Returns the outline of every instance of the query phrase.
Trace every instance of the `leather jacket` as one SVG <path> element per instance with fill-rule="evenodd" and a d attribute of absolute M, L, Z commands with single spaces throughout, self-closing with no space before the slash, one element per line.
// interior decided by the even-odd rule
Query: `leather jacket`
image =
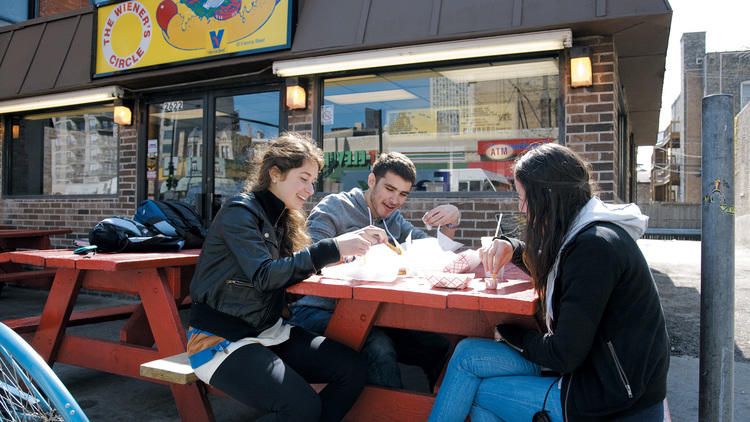
<path fill-rule="evenodd" d="M 283 202 L 268 190 L 238 195 L 227 200 L 212 223 L 202 249 L 190 287 L 190 293 L 193 301 L 189 324 L 194 327 L 234 341 L 246 337 L 253 337 L 274 324 L 280 317 L 285 304 L 285 289 L 313 275 L 323 267 L 340 259 L 338 249 L 333 239 L 324 239 L 299 251 L 288 257 L 280 257 L 280 247 L 285 231 L 286 210 Z"/>

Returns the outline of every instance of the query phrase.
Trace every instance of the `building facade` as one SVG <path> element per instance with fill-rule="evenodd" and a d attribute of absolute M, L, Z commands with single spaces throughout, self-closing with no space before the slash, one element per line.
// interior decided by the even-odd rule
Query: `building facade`
<path fill-rule="evenodd" d="M 401 151 L 416 162 L 418 181 L 402 212 L 417 224 L 426 210 L 449 201 L 463 210 L 457 239 L 469 244 L 495 229 L 497 215 L 518 213 L 511 172 L 514 157 L 543 142 L 557 142 L 571 147 L 589 161 L 603 200 L 618 202 L 634 201 L 636 192 L 635 150 L 655 137 L 671 11 L 664 2 L 638 1 L 626 3 L 571 0 L 561 2 L 434 0 L 395 2 L 387 0 L 291 1 L 226 2 L 214 9 L 194 9 L 173 0 L 127 0 L 89 5 L 71 4 L 72 9 L 0 28 L 0 103 L 2 155 L 2 201 L 0 224 L 28 227 L 73 227 L 74 234 L 55 240 L 56 246 L 71 246 L 72 239 L 84 237 L 97 221 L 112 215 L 132 215 L 142 199 L 177 199 L 193 204 L 207 224 L 224 199 L 240 190 L 253 162 L 268 141 L 287 129 L 313 136 L 327 156 L 316 197 L 365 184 L 370 165 L 379 152 Z M 591 82 L 582 87 L 571 84 L 571 57 L 582 54 L 591 60 Z M 130 124 L 118 123 L 114 106 L 125 106 L 133 113 Z M 302 88 L 305 98 L 300 106 L 286 100 L 293 86 Z M 185 34 L 199 24 L 204 26 L 206 38 L 197 40 Z M 135 25 L 137 36 L 121 36 Z M 286 39 L 269 47 L 270 39 Z"/>
<path fill-rule="evenodd" d="M 701 201 L 701 173 L 702 142 L 701 119 L 703 97 L 715 94 L 728 94 L 733 96 L 735 116 L 750 100 L 750 50 L 722 52 L 706 52 L 705 32 L 683 33 L 681 40 L 681 93 L 672 105 L 672 123 L 656 145 L 652 178 L 656 178 L 652 198 L 656 201 L 671 201 L 697 203 Z"/>

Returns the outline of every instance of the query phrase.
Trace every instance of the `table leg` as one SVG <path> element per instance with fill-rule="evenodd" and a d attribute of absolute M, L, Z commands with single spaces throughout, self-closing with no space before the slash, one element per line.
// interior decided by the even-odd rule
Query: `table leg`
<path fill-rule="evenodd" d="M 49 293 L 42 313 L 37 331 L 31 344 L 40 355 L 49 365 L 53 364 L 79 291 L 81 286 L 82 273 L 77 270 L 61 268 L 57 270 L 55 278 Z"/>
<path fill-rule="evenodd" d="M 154 342 L 154 337 L 149 326 L 147 317 L 143 305 L 139 304 L 122 328 L 120 332 L 120 341 L 127 344 L 132 344 L 149 347 L 153 346 Z"/>
<path fill-rule="evenodd" d="M 325 332 L 325 336 L 337 341 L 357 351 L 360 351 L 369 332 L 380 305 L 380 302 L 358 301 L 350 299 L 339 299 L 334 312 Z"/>
<path fill-rule="evenodd" d="M 164 357 L 181 353 L 185 351 L 187 341 L 185 331 L 179 316 L 175 299 L 169 287 L 170 278 L 174 275 L 163 270 L 152 269 L 140 271 L 137 277 L 139 294 L 160 355 Z M 178 411 L 183 421 L 215 421 L 212 410 L 205 391 L 196 383 L 185 385 L 170 385 Z"/>

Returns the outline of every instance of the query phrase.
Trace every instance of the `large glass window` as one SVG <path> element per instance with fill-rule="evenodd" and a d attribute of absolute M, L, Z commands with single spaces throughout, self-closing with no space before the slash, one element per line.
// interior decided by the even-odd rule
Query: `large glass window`
<path fill-rule="evenodd" d="M 324 191 L 347 190 L 357 186 L 365 188 L 370 166 L 379 152 L 398 151 L 407 155 L 417 167 L 417 181 L 413 190 L 433 192 L 480 191 L 510 191 L 511 166 L 516 156 L 538 143 L 551 142 L 558 140 L 558 61 L 553 58 L 434 68 L 412 71 L 373 73 L 362 75 L 324 80 L 324 102 L 321 112 L 326 168 L 322 176 Z"/>
<path fill-rule="evenodd" d="M 279 135 L 279 91 L 271 91 L 244 95 L 222 96 L 216 98 L 215 127 L 215 152 L 213 208 L 215 213 L 224 199 L 241 191 L 250 171 L 250 165 L 262 146 Z"/>
<path fill-rule="evenodd" d="M 112 104 L 85 107 L 63 112 L 49 112 L 15 116 L 11 118 L 10 144 L 8 148 L 10 169 L 6 174 L 8 179 L 8 195 L 84 195 L 113 194 L 117 193 L 118 144 L 114 129 Z"/>

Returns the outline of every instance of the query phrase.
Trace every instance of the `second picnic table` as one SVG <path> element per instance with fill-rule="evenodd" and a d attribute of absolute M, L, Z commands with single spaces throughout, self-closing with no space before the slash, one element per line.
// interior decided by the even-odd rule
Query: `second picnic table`
<path fill-rule="evenodd" d="M 0 289 L 4 282 L 10 282 L 39 287 L 49 287 L 54 273 L 54 269 L 38 270 L 28 270 L 16 263 L 10 262 L 7 252 L 23 249 L 51 249 L 51 236 L 68 234 L 73 231 L 67 228 L 59 229 L 14 229 L 7 226 L 0 226 Z"/>

